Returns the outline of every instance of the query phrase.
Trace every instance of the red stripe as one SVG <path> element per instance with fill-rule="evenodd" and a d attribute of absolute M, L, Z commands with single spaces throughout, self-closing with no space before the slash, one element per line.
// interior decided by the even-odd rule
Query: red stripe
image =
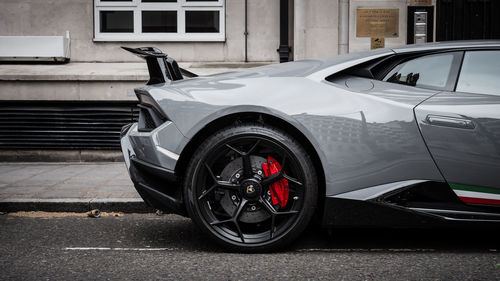
<path fill-rule="evenodd" d="M 500 200 L 492 199 L 477 198 L 467 197 L 459 197 L 462 201 L 466 203 L 479 204 L 496 205 L 500 205 Z"/>

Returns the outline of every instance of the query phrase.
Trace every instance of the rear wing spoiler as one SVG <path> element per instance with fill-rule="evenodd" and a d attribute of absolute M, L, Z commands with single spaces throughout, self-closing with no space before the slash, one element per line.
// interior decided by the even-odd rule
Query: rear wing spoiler
<path fill-rule="evenodd" d="M 169 81 L 181 80 L 185 77 L 197 77 L 198 75 L 184 69 L 180 68 L 175 60 L 171 58 L 160 50 L 154 47 L 149 47 L 131 48 L 122 46 L 121 48 L 134 54 L 146 60 L 150 77 L 148 82 L 145 84 L 149 85 L 163 83 Z"/>

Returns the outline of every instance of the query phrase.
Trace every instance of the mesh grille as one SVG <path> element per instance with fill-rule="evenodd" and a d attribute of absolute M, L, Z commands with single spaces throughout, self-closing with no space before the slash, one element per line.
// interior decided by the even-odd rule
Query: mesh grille
<path fill-rule="evenodd" d="M 0 149 L 120 149 L 120 128 L 128 123 L 137 122 L 138 118 L 138 109 L 135 102 L 18 102 L 12 102 L 0 103 Z"/>
<path fill-rule="evenodd" d="M 143 109 L 141 111 L 141 115 L 145 116 L 144 117 L 144 128 L 147 129 L 152 129 L 156 128 L 156 125 L 152 117 L 148 111 Z"/>

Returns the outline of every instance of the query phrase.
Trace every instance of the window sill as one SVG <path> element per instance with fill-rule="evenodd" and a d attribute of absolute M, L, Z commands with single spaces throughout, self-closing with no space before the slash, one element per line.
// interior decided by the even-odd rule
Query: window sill
<path fill-rule="evenodd" d="M 149 79 L 149 75 L 146 62 L 71 62 L 67 64 L 55 64 L 50 65 L 42 64 L 0 64 L 0 81 L 11 81 L 17 83 L 21 81 L 58 81 L 62 82 L 83 81 L 91 82 L 108 81 L 120 81 L 139 82 L 143 84 Z M 195 73 L 201 76 L 210 75 L 226 72 L 242 70 L 255 67 L 269 64 L 273 62 L 255 62 L 251 63 L 235 62 L 213 62 L 179 62 L 179 66 Z"/>
<path fill-rule="evenodd" d="M 102 37 L 97 37 L 93 38 L 93 42 L 225 42 L 226 38 L 223 36 L 203 36 L 199 35 L 191 38 L 188 36 L 184 37 L 172 38 L 150 37 L 144 37 L 124 36 Z"/>

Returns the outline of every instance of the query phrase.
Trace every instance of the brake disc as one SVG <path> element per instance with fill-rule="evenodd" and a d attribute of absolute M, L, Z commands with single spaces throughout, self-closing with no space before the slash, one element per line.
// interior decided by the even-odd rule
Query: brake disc
<path fill-rule="evenodd" d="M 269 218 L 270 216 L 266 210 L 258 203 L 248 203 L 244 210 L 242 212 L 238 220 L 245 223 L 257 223 L 262 222 Z M 222 171 L 220 176 L 222 180 L 237 183 L 243 173 L 242 172 L 242 162 L 241 158 L 236 158 L 227 165 Z M 237 191 L 224 190 L 224 195 L 220 201 L 222 207 L 230 216 L 235 211 L 241 199 Z M 260 171 L 263 176 L 261 169 L 262 163 L 266 163 L 266 159 L 262 157 L 250 155 L 252 170 L 256 174 Z M 266 195 L 266 200 L 271 201 L 270 197 Z"/>

